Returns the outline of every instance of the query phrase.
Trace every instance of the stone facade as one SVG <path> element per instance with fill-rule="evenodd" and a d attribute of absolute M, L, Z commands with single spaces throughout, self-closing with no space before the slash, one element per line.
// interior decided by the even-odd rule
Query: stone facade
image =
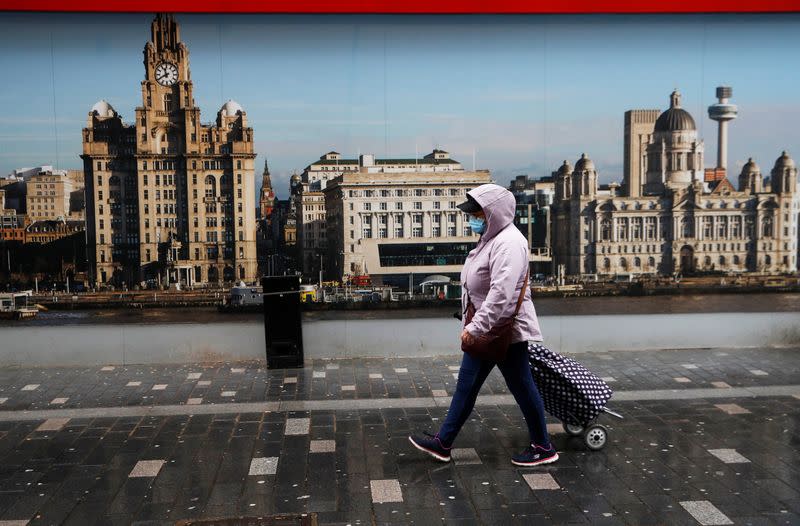
<path fill-rule="evenodd" d="M 415 160 L 396 160 L 384 169 L 370 157 L 362 160 L 359 170 L 349 170 L 331 182 L 324 191 L 327 214 L 325 219 L 328 245 L 326 275 L 334 279 L 365 274 L 375 277 L 383 276 L 383 283 L 387 282 L 390 275 L 402 278 L 412 273 L 422 277 L 426 274 L 457 274 L 462 264 L 449 261 L 413 263 L 415 257 L 425 259 L 425 253 L 414 254 L 410 252 L 397 258 L 408 260 L 401 264 L 390 264 L 380 257 L 381 245 L 400 245 L 432 247 L 449 245 L 469 247 L 478 239 L 470 230 L 464 214 L 455 206 L 466 199 L 466 190 L 491 182 L 491 174 L 487 171 L 464 171 L 460 164 L 450 159 L 446 152 L 436 151 L 426 157 L 428 164 L 422 169 L 422 159 L 416 165 L 418 171 L 414 171 Z"/>
<path fill-rule="evenodd" d="M 181 41 L 178 25 L 171 15 L 157 15 L 152 24 L 150 41 L 144 47 L 145 78 L 141 83 L 142 105 L 136 108 L 134 124 L 126 124 L 110 104 L 101 100 L 90 111 L 83 133 L 83 156 L 86 187 L 88 246 L 93 283 L 135 284 L 174 283 L 189 285 L 239 281 L 254 282 L 257 273 L 253 133 L 243 108 L 232 100 L 224 104 L 211 124 L 200 123 L 200 110 L 194 102 L 187 46 Z"/>
<path fill-rule="evenodd" d="M 647 169 L 641 192 L 601 193 L 598 188 L 598 172 L 593 162 L 584 155 L 573 168 L 565 161 L 556 174 L 556 195 L 553 207 L 553 254 L 555 268 L 568 275 L 597 274 L 670 274 L 703 271 L 747 272 L 796 272 L 798 261 L 798 226 L 800 211 L 800 194 L 795 163 L 785 151 L 774 163 L 769 186 L 752 158 L 741 170 L 738 190 L 727 179 L 709 184 L 704 182 L 703 147 L 690 114 L 680 108 L 680 93 L 671 94 L 671 107 L 658 118 L 645 152 Z M 623 187 L 631 189 L 632 181 L 625 181 Z"/>
<path fill-rule="evenodd" d="M 82 170 L 51 170 L 32 175 L 26 182 L 27 188 L 26 197 L 28 218 L 32 221 L 79 219 L 83 219 L 84 213 L 83 191 L 84 185 Z"/>

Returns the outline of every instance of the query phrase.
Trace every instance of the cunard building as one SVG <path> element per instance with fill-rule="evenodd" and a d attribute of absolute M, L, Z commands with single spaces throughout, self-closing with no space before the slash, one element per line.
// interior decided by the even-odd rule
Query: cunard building
<path fill-rule="evenodd" d="M 144 79 L 141 83 L 142 104 L 135 111 L 135 122 L 127 124 L 110 104 L 101 100 L 89 111 L 87 126 L 83 131 L 83 153 L 86 199 L 86 213 L 89 259 L 94 283 L 132 284 L 179 283 L 190 285 L 240 281 L 253 282 L 256 277 L 256 238 L 253 131 L 248 125 L 245 111 L 235 101 L 227 101 L 217 113 L 215 123 L 201 124 L 200 108 L 195 106 L 187 45 L 180 40 L 179 27 L 171 15 L 157 15 L 151 25 L 151 39 L 144 47 Z"/>
<path fill-rule="evenodd" d="M 736 106 L 727 103 L 732 91 L 724 86 L 716 91 L 721 101 L 709 108 L 709 116 L 720 123 L 717 167 L 704 169 L 704 145 L 698 136 L 694 118 L 681 107 L 681 95 L 676 91 L 670 95 L 670 107 L 666 111 L 634 110 L 626 114 L 625 179 L 622 192 L 617 192 L 618 184 L 603 192 L 598 186 L 598 169 L 585 154 L 572 166 L 566 160 L 556 173 L 552 231 L 554 268 L 561 275 L 602 274 L 683 274 L 706 271 L 783 273 L 798 271 L 798 215 L 800 211 L 797 165 L 786 152 L 781 153 L 764 174 L 753 159 L 744 164 L 735 185 L 726 177 L 727 123 L 736 117 Z"/>

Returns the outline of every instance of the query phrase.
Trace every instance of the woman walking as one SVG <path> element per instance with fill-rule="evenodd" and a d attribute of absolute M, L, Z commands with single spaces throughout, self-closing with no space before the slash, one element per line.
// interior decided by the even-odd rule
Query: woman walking
<path fill-rule="evenodd" d="M 476 248 L 469 253 L 461 272 L 462 294 L 462 312 L 467 312 L 470 301 L 475 312 L 471 320 L 464 318 L 461 336 L 462 346 L 467 348 L 495 328 L 507 323 L 519 309 L 511 330 L 511 336 L 505 359 L 498 362 L 463 353 L 457 384 L 445 421 L 436 435 L 413 435 L 408 438 L 414 446 L 441 461 L 450 461 L 452 445 L 459 431 L 470 415 L 481 387 L 496 364 L 499 368 L 526 421 L 530 436 L 530 445 L 521 453 L 512 456 L 512 463 L 521 466 L 531 466 L 556 462 L 558 454 L 550 442 L 546 427 L 543 404 L 529 367 L 527 351 L 529 341 L 543 341 L 527 284 L 528 242 L 513 223 L 516 205 L 514 197 L 508 190 L 493 184 L 484 184 L 468 192 L 467 201 L 457 206 L 470 216 L 469 223 L 472 230 L 481 236 Z"/>

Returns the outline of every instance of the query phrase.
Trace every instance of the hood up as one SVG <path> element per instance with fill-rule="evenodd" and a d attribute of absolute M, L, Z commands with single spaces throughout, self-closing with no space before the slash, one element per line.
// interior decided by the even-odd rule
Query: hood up
<path fill-rule="evenodd" d="M 512 193 L 506 189 L 496 184 L 484 184 L 473 189 L 467 192 L 481 207 L 486 217 L 487 226 L 485 232 L 481 235 L 480 244 L 491 239 L 513 222 L 516 206 L 516 201 Z"/>

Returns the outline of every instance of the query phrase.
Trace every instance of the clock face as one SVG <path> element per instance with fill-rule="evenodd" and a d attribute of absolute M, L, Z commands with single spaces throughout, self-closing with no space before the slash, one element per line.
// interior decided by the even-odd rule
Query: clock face
<path fill-rule="evenodd" d="M 156 79 L 162 86 L 172 86 L 178 79 L 178 70 L 176 65 L 169 62 L 162 62 L 156 67 L 155 74 Z"/>

